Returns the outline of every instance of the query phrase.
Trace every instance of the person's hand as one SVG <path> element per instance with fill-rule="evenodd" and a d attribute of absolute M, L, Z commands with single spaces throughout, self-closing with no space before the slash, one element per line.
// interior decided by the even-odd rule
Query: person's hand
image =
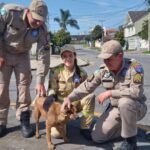
<path fill-rule="evenodd" d="M 99 104 L 103 104 L 103 102 L 107 99 L 112 96 L 111 90 L 109 90 L 104 92 L 100 94 L 99 93 L 98 100 Z"/>
<path fill-rule="evenodd" d="M 65 112 L 65 111 L 66 106 L 69 110 L 71 107 L 71 100 L 69 98 L 65 98 L 63 103 L 62 104 L 61 108 L 61 112 Z"/>
<path fill-rule="evenodd" d="M 2 66 L 5 65 L 5 61 L 6 62 L 4 58 L 0 56 L 0 68 L 4 67 Z"/>
<path fill-rule="evenodd" d="M 36 94 L 39 96 L 46 96 L 46 92 L 44 84 L 37 84 L 36 87 Z"/>

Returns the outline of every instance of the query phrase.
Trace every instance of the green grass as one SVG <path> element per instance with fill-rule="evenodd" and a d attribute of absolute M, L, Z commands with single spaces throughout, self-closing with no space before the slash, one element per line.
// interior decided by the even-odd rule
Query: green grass
<path fill-rule="evenodd" d="M 150 51 L 145 51 L 142 53 L 146 54 L 150 54 Z"/>

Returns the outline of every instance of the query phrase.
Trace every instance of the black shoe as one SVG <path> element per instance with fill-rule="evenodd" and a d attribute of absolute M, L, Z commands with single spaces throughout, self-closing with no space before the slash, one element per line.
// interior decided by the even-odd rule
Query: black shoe
<path fill-rule="evenodd" d="M 0 125 L 0 137 L 2 137 L 6 135 L 7 131 L 7 130 L 5 125 Z"/>
<path fill-rule="evenodd" d="M 137 150 L 137 148 L 136 141 L 137 143 L 136 138 L 134 135 L 134 137 L 126 138 L 123 142 L 120 147 L 119 147 L 114 150 Z"/>
<path fill-rule="evenodd" d="M 80 133 L 82 134 L 84 138 L 88 140 L 92 140 L 91 133 L 90 129 L 80 129 Z"/>
<path fill-rule="evenodd" d="M 21 128 L 22 136 L 26 138 L 32 137 L 34 134 L 34 132 L 30 124 L 30 112 L 28 111 L 24 112 L 22 112 L 21 115 L 21 120 L 20 118 L 21 124 Z"/>

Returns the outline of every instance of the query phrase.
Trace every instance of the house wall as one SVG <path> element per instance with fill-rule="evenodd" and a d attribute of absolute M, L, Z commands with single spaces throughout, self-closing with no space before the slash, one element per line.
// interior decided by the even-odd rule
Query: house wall
<path fill-rule="evenodd" d="M 131 25 L 124 28 L 124 37 L 127 38 L 125 37 L 130 37 L 134 35 L 135 35 L 136 31 L 135 33 L 135 28 L 132 24 L 132 27 Z"/>
<path fill-rule="evenodd" d="M 140 19 L 141 20 L 136 21 L 134 25 L 136 30 L 135 29 L 135 34 L 137 34 L 142 30 L 142 26 L 144 22 L 144 21 L 148 20 L 148 15 L 145 16 Z"/>
<path fill-rule="evenodd" d="M 137 34 L 142 30 L 142 26 L 144 21 L 148 19 L 148 16 L 147 15 L 143 17 L 134 23 L 132 23 L 130 18 L 128 15 L 126 18 L 124 28 L 124 35 L 126 42 L 127 40 L 128 46 L 128 50 L 144 50 L 148 48 L 148 41 L 146 40 L 141 39 Z"/>
<path fill-rule="evenodd" d="M 140 37 L 135 35 L 135 36 L 130 37 L 126 37 L 125 39 L 128 43 L 128 50 L 146 50 L 148 47 L 148 41 L 146 40 L 141 39 Z"/>

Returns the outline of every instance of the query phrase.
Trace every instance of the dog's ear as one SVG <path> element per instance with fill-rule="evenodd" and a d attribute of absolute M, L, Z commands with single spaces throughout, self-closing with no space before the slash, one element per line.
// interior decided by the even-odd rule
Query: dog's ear
<path fill-rule="evenodd" d="M 70 109 L 66 106 L 65 109 L 65 113 L 68 114 L 73 114 L 78 110 L 76 108 L 72 103 Z"/>

